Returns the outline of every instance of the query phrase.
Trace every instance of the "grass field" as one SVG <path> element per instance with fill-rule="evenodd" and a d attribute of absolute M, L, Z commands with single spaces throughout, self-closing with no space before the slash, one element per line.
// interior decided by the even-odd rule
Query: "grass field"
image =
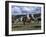
<path fill-rule="evenodd" d="M 30 23 L 26 23 L 24 26 L 22 22 L 18 22 L 17 24 L 12 24 L 12 31 L 18 31 L 29 30 L 40 30 L 41 28 L 41 23 L 35 23 L 37 22 L 32 23 L 28 24 Z"/>

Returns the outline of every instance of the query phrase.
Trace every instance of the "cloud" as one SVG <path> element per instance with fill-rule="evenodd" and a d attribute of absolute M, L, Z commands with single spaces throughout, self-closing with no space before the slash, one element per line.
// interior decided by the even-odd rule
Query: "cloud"
<path fill-rule="evenodd" d="M 22 15 L 29 14 L 40 13 L 41 11 L 41 7 L 37 7 L 33 6 L 29 7 L 21 6 L 22 7 L 16 6 L 15 5 L 12 9 L 12 15 Z"/>
<path fill-rule="evenodd" d="M 13 15 L 17 15 L 22 13 L 19 7 L 13 7 L 12 9 L 12 13 Z"/>

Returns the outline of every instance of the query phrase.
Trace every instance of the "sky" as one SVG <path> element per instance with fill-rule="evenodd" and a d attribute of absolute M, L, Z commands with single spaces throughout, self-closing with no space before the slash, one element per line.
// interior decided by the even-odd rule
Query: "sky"
<path fill-rule="evenodd" d="M 32 14 L 36 14 L 41 13 L 41 7 L 31 6 L 18 6 L 12 5 L 11 11 L 12 13 L 12 15 L 21 15 Z"/>

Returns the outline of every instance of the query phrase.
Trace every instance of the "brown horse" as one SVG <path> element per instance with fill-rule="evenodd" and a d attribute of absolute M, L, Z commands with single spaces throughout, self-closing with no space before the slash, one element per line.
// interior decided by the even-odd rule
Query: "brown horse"
<path fill-rule="evenodd" d="M 31 16 L 29 20 L 26 16 L 24 16 L 22 21 L 23 21 L 24 26 L 26 22 L 30 24 L 31 20 Z"/>

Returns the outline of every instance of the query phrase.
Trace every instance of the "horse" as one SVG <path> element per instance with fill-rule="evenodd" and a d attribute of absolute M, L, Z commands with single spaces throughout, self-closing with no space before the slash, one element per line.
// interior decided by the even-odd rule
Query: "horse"
<path fill-rule="evenodd" d="M 17 18 L 16 16 L 12 16 L 12 24 L 17 24 L 18 22 L 22 22 L 22 20 L 23 16 Z"/>
<path fill-rule="evenodd" d="M 12 16 L 12 25 L 16 19 L 16 17 L 14 16 Z"/>
<path fill-rule="evenodd" d="M 31 18 L 31 20 L 38 23 L 41 21 L 41 14 L 40 16 L 34 15 L 32 13 Z"/>
<path fill-rule="evenodd" d="M 41 20 L 41 17 L 37 17 L 37 22 L 38 24 Z"/>
<path fill-rule="evenodd" d="M 27 17 L 28 16 L 24 16 L 22 19 L 24 26 L 26 22 L 30 24 L 31 20 L 31 16 L 29 20 Z"/>
<path fill-rule="evenodd" d="M 14 16 L 12 16 L 12 23 L 14 24 L 15 22 L 15 24 L 19 22 L 21 22 L 25 25 L 26 23 L 30 23 L 29 24 L 33 21 L 39 23 L 40 20 L 41 22 L 41 16 L 40 18 L 38 17 L 35 18 L 33 14 L 32 17 L 30 14 L 29 18 L 26 16 L 22 16 L 18 18 Z"/>

